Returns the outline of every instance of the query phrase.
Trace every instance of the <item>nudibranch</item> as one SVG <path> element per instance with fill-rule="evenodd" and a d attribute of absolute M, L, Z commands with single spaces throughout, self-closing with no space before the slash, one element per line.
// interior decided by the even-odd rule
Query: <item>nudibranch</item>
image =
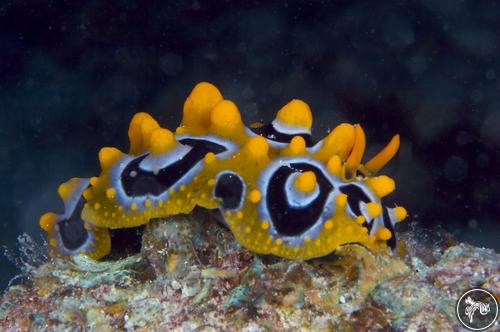
<path fill-rule="evenodd" d="M 311 134 L 313 119 L 311 110 L 305 102 L 294 99 L 280 109 L 271 123 L 245 126 L 237 107 L 232 101 L 225 99 L 217 88 L 209 83 L 202 82 L 196 85 L 184 103 L 182 123 L 174 132 L 160 126 L 152 116 L 142 112 L 134 115 L 129 126 L 130 149 L 127 154 L 112 147 L 104 147 L 99 151 L 100 175 L 89 179 L 74 178 L 61 185 L 58 191 L 65 204 L 65 214 L 45 213 L 40 220 L 40 225 L 48 233 L 48 241 L 54 252 L 64 255 L 85 254 L 97 260 L 109 253 L 111 244 L 109 230 L 134 227 L 148 223 L 151 219 L 190 212 L 197 206 L 220 210 L 225 222 L 239 243 L 251 251 L 260 254 L 271 254 L 291 259 L 307 259 L 326 255 L 333 252 L 340 246 L 350 243 L 358 243 L 372 250 L 394 248 L 396 241 L 394 229 L 396 224 L 406 218 L 407 212 L 402 206 L 389 206 L 382 200 L 395 189 L 395 181 L 388 176 L 375 174 L 396 154 L 399 147 L 399 136 L 395 135 L 388 145 L 366 163 L 362 163 L 365 147 L 365 133 L 359 124 L 340 124 L 321 140 L 314 143 Z"/>

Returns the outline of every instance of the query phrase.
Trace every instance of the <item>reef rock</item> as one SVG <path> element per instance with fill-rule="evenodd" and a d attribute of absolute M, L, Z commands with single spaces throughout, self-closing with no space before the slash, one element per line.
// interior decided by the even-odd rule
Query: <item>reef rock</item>
<path fill-rule="evenodd" d="M 431 247 L 420 244 L 415 234 L 406 238 L 394 253 L 374 254 L 359 245 L 343 246 L 335 255 L 307 261 L 295 261 L 253 254 L 240 246 L 224 226 L 214 221 L 214 216 L 196 211 L 192 214 L 152 221 L 143 231 L 141 252 L 123 258 L 96 262 L 84 256 L 76 256 L 71 259 L 54 258 L 28 270 L 22 283 L 10 286 L 2 296 L 0 304 L 0 329 L 26 331 L 80 330 L 97 331 L 129 330 L 134 331 L 158 330 L 179 331 L 294 331 L 301 330 L 330 331 L 401 331 L 405 330 L 456 331 L 463 329 L 455 316 L 455 304 L 462 292 L 473 287 L 484 287 L 500 295 L 500 255 L 491 250 L 473 247 L 466 244 L 441 244 Z"/>

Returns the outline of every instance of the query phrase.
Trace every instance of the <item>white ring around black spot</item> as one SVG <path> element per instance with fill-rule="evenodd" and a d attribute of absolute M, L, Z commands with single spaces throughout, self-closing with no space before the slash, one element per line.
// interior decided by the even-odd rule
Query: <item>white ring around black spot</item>
<path fill-rule="evenodd" d="M 304 193 L 297 190 L 295 186 L 295 182 L 297 178 L 301 173 L 297 172 L 291 175 L 286 181 L 285 187 L 285 191 L 287 199 L 287 202 L 290 206 L 298 208 L 305 208 L 311 204 L 319 195 L 320 191 L 319 187 L 317 183 L 312 193 Z"/>
<path fill-rule="evenodd" d="M 279 238 L 292 247 L 299 247 L 303 245 L 305 236 L 313 240 L 318 237 L 325 221 L 329 219 L 335 212 L 335 199 L 341 193 L 338 189 L 339 185 L 344 183 L 341 179 L 329 173 L 322 163 L 309 157 L 282 157 L 274 160 L 262 171 L 258 179 L 258 188 L 262 194 L 262 198 L 258 206 L 258 213 L 261 220 L 268 220 L 270 225 L 268 232 L 274 239 Z M 280 168 L 284 166 L 289 166 L 294 163 L 305 163 L 311 165 L 320 170 L 322 174 L 326 177 L 333 186 L 333 190 L 327 194 L 327 198 L 322 208 L 321 214 L 311 227 L 301 234 L 296 236 L 282 236 L 277 230 L 270 215 L 267 204 L 267 197 L 269 182 L 274 173 Z"/>
<path fill-rule="evenodd" d="M 221 179 L 222 178 L 228 175 L 235 178 L 239 180 L 239 184 L 241 185 L 241 188 L 235 188 L 236 186 L 231 187 L 233 188 L 224 188 L 228 190 L 237 189 L 238 193 L 234 192 L 239 196 L 239 198 L 235 197 L 238 201 L 237 205 L 233 207 L 232 205 L 230 208 L 224 208 L 222 205 L 221 208 L 224 211 L 230 210 L 231 211 L 236 211 L 240 210 L 243 205 L 246 195 L 246 184 L 244 180 L 240 175 L 235 172 L 231 171 L 225 171 L 218 173 L 215 179 L 215 184 L 212 190 L 212 197 L 216 199 L 221 199 L 222 197 L 216 192 L 220 185 Z"/>

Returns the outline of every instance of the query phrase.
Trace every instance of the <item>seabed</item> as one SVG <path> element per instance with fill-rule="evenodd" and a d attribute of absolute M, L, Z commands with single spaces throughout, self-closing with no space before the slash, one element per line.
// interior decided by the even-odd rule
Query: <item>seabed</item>
<path fill-rule="evenodd" d="M 29 331 L 114 331 L 118 330 L 137 331 L 163 330 L 176 331 L 348 331 L 406 330 L 457 331 L 463 330 L 455 315 L 455 302 L 465 290 L 475 287 L 487 288 L 500 297 L 500 255 L 489 249 L 479 248 L 445 239 L 434 242 L 417 232 L 399 233 L 400 244 L 393 254 L 374 254 L 359 245 L 343 246 L 335 255 L 307 261 L 294 261 L 268 256 L 255 255 L 240 246 L 233 238 L 230 232 L 204 212 L 151 221 L 143 231 L 141 252 L 117 260 L 97 262 L 80 255 L 70 259 L 54 258 L 27 270 L 21 283 L 8 287 L 0 301 L 0 330 Z"/>

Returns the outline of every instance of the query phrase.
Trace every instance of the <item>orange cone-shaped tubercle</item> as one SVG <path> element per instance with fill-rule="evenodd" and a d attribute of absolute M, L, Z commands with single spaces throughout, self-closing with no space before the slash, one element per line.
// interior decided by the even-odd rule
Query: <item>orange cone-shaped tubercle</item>
<path fill-rule="evenodd" d="M 177 143 L 176 139 L 174 135 L 170 130 L 163 128 L 158 128 L 152 132 L 150 139 L 150 149 L 152 155 L 159 155 L 165 153 L 169 151 L 175 147 Z"/>
<path fill-rule="evenodd" d="M 269 158 L 268 153 L 269 149 L 269 145 L 266 139 L 261 136 L 255 136 L 250 138 L 243 147 L 241 152 L 245 154 L 247 160 L 251 163 L 255 163 L 257 165 L 263 165 L 269 162 Z"/>
<path fill-rule="evenodd" d="M 400 222 L 404 220 L 407 216 L 407 212 L 405 208 L 400 206 L 393 208 L 393 211 L 397 221 Z"/>
<path fill-rule="evenodd" d="M 301 155 L 306 153 L 306 143 L 303 137 L 299 136 L 294 136 L 287 147 L 283 149 L 282 154 L 283 155 L 287 155 L 292 156 Z"/>
<path fill-rule="evenodd" d="M 298 175 L 294 183 L 295 188 L 300 192 L 305 193 L 309 193 L 313 192 L 316 187 L 316 176 L 314 172 L 312 171 L 307 171 Z"/>
<path fill-rule="evenodd" d="M 227 100 L 223 100 L 213 109 L 210 115 L 210 132 L 222 137 L 234 139 L 236 140 L 241 139 L 244 134 L 244 125 L 242 121 L 240 113 L 236 105 L 231 101 Z"/>
<path fill-rule="evenodd" d="M 49 212 L 42 215 L 39 220 L 39 224 L 42 229 L 46 232 L 52 231 L 51 230 L 52 228 L 56 222 L 58 217 L 58 215 L 54 213 L 50 212 Z"/>
<path fill-rule="evenodd" d="M 129 153 L 133 155 L 139 154 L 143 152 L 148 148 L 149 144 L 149 136 L 151 131 L 159 127 L 158 123 L 147 113 L 141 112 L 134 115 L 129 126 L 128 134 L 130 142 L 130 149 Z M 146 135 L 147 137 L 143 137 Z"/>
<path fill-rule="evenodd" d="M 194 133 L 205 133 L 208 129 L 210 125 L 210 119 L 213 108 L 223 100 L 222 94 L 220 92 L 212 83 L 202 82 L 196 85 L 184 103 L 182 124 L 180 125 L 185 127 L 190 131 Z"/>
<path fill-rule="evenodd" d="M 303 128 L 307 130 L 305 131 L 310 131 L 312 124 L 312 113 L 308 104 L 301 100 L 297 99 L 293 99 L 279 110 L 276 116 L 276 120 L 281 124 L 292 127 Z"/>
<path fill-rule="evenodd" d="M 328 160 L 327 165 L 327 169 L 328 169 L 330 173 L 339 177 L 343 176 L 342 175 L 343 169 L 342 162 L 339 156 L 338 155 L 334 155 Z"/>
<path fill-rule="evenodd" d="M 119 159 L 124 155 L 121 151 L 113 147 L 103 147 L 99 152 L 98 156 L 101 167 L 102 170 L 105 171 L 109 170 L 117 161 Z"/>
<path fill-rule="evenodd" d="M 372 177 L 368 178 L 365 182 L 366 185 L 380 198 L 382 198 L 394 191 L 395 187 L 395 181 L 391 178 L 387 176 L 383 175 L 382 176 Z"/>

